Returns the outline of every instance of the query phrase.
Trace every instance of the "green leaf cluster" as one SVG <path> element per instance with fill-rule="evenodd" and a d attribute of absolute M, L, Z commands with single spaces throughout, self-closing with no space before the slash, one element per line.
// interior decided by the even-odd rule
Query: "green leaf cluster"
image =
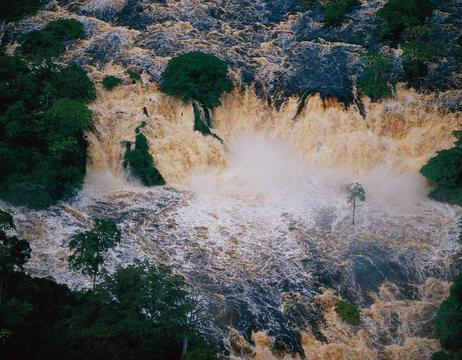
<path fill-rule="evenodd" d="M 344 21 L 347 13 L 348 13 L 361 4 L 359 0 L 329 0 L 324 2 L 322 6 L 324 10 L 324 21 L 327 25 L 331 25 L 333 26 L 342 24 Z"/>
<path fill-rule="evenodd" d="M 0 198 L 17 205 L 24 205 L 34 208 L 43 208 L 59 200 L 73 195 L 83 182 L 85 173 L 87 143 L 83 132 L 92 126 L 92 113 L 83 102 L 95 99 L 95 89 L 84 70 L 76 65 L 61 67 L 49 63 L 38 66 L 30 66 L 18 57 L 1 55 L 0 60 Z"/>
<path fill-rule="evenodd" d="M 388 38 L 396 40 L 400 39 L 402 34 L 406 29 L 423 25 L 428 17 L 432 14 L 433 6 L 430 0 L 408 0 L 404 1 L 400 0 L 390 0 L 378 11 L 378 15 L 383 18 L 385 23 L 382 29 L 382 35 L 384 38 Z"/>
<path fill-rule="evenodd" d="M 392 97 L 392 89 L 388 82 L 392 70 L 393 56 L 386 53 L 376 52 L 378 53 L 369 52 L 364 54 L 363 54 L 361 58 L 365 66 L 362 76 L 358 79 L 357 84 L 361 91 L 368 96 L 374 101 L 383 98 Z"/>
<path fill-rule="evenodd" d="M 104 264 L 104 256 L 107 251 L 117 245 L 121 239 L 121 234 L 115 223 L 110 220 L 100 219 L 96 219 L 93 227 L 91 230 L 74 235 L 69 244 L 69 249 L 73 252 L 69 259 L 70 266 L 74 269 L 79 270 L 84 274 L 93 276 L 93 286 L 95 286 L 96 278 L 100 271 L 101 266 Z"/>
<path fill-rule="evenodd" d="M 138 133 L 136 137 L 134 149 L 131 148 L 132 143 L 127 143 L 127 148 L 125 154 L 125 166 L 129 167 L 131 174 L 140 180 L 145 186 L 164 185 L 165 181 L 160 173 L 155 166 L 153 158 L 149 151 L 149 145 L 147 139 L 142 133 Z"/>
<path fill-rule="evenodd" d="M 336 305 L 335 310 L 337 314 L 341 317 L 343 321 L 347 322 L 348 324 L 356 326 L 360 324 L 360 313 L 358 308 L 353 304 L 351 304 L 342 300 L 340 300 Z"/>
<path fill-rule="evenodd" d="M 462 157 L 461 132 L 455 131 L 453 133 L 457 140 L 454 147 L 449 149 L 441 150 L 424 165 L 420 171 L 422 175 L 426 177 L 429 181 L 435 185 L 435 189 L 430 192 L 429 196 L 435 200 L 452 204 L 462 205 Z"/>
<path fill-rule="evenodd" d="M 39 9 L 43 2 L 42 0 L 16 0 L 12 1 L 6 0 L 0 0 L 0 20 L 11 21 L 19 20 L 25 16 L 34 14 Z"/>
<path fill-rule="evenodd" d="M 109 75 L 104 77 L 102 83 L 105 89 L 109 90 L 109 91 L 113 89 L 114 87 L 118 86 L 123 83 L 123 80 L 117 77 Z"/>
<path fill-rule="evenodd" d="M 128 73 L 127 73 L 130 79 L 131 79 L 135 82 L 137 81 L 141 81 L 141 76 L 138 72 L 132 71 L 128 71 Z"/>
<path fill-rule="evenodd" d="M 65 43 L 72 40 L 83 39 L 86 37 L 82 23 L 75 19 L 60 19 L 52 21 L 42 30 L 34 30 L 27 34 L 19 49 L 19 51 L 24 57 L 40 61 L 61 55 L 65 51 L 66 47 Z"/>
<path fill-rule="evenodd" d="M 220 104 L 220 98 L 223 93 L 231 92 L 233 86 L 227 75 L 228 68 L 227 64 L 215 56 L 199 52 L 190 52 L 171 59 L 161 77 L 161 91 L 169 95 L 182 98 L 186 102 L 194 100 L 208 108 L 212 108 Z"/>
<path fill-rule="evenodd" d="M 449 296 L 441 305 L 438 311 L 436 320 L 437 322 L 437 333 L 441 346 L 446 350 L 450 353 L 443 352 L 433 353 L 432 360 L 458 360 L 462 359 L 462 276 L 458 276 L 451 287 Z"/>
<path fill-rule="evenodd" d="M 0 290 L 0 304 L 4 295 L 5 287 L 9 277 L 18 270 L 22 270 L 25 263 L 30 259 L 31 249 L 27 241 L 19 239 L 15 236 L 9 236 L 6 231 L 15 229 L 15 227 L 12 215 L 0 209 Z"/>

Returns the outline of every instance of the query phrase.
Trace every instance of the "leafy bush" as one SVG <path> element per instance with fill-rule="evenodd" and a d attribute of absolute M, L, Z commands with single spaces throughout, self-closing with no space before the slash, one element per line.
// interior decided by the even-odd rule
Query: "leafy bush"
<path fill-rule="evenodd" d="M 437 316 L 437 334 L 443 348 L 450 351 L 462 350 L 462 276 L 458 276 L 455 280 L 451 288 L 449 297 L 441 304 Z"/>
<path fill-rule="evenodd" d="M 35 30 L 27 34 L 19 50 L 21 54 L 27 58 L 41 60 L 58 56 L 64 52 L 66 48 L 64 42 L 77 39 L 85 39 L 85 34 L 82 23 L 74 19 L 58 19 L 60 20 L 51 21 L 42 31 Z"/>
<path fill-rule="evenodd" d="M 399 40 L 403 31 L 408 28 L 423 25 L 427 18 L 432 13 L 433 7 L 431 0 L 408 0 L 404 1 L 400 0 L 390 0 L 378 11 L 378 15 L 384 19 L 385 24 L 382 30 L 382 37 Z"/>
<path fill-rule="evenodd" d="M 403 47 L 403 59 L 402 63 L 405 74 L 407 80 L 412 80 L 423 77 L 427 74 L 428 70 L 428 63 L 434 58 L 436 54 L 436 50 L 432 47 L 424 42 L 416 41 L 406 43 Z"/>
<path fill-rule="evenodd" d="M 137 81 L 141 81 L 141 75 L 137 72 L 133 71 L 129 71 L 128 74 L 129 78 L 136 82 Z"/>
<path fill-rule="evenodd" d="M 43 2 L 42 0 L 17 0 L 13 1 L 5 0 L 0 0 L 0 20 L 11 21 L 18 20 L 27 15 L 31 15 L 35 13 L 39 9 Z"/>
<path fill-rule="evenodd" d="M 87 143 L 83 132 L 91 127 L 92 112 L 80 101 L 95 98 L 94 87 L 82 69 L 74 65 L 64 68 L 51 65 L 29 68 L 19 57 L 9 56 L 0 56 L 0 198 L 10 202 L 15 205 L 26 205 L 33 208 L 43 208 L 63 198 L 71 196 L 82 185 L 85 173 Z M 72 83 L 66 84 L 66 75 L 71 77 Z"/>
<path fill-rule="evenodd" d="M 186 102 L 191 100 L 195 100 L 208 108 L 212 108 L 220 104 L 220 97 L 222 93 L 231 91 L 233 86 L 227 75 L 228 65 L 215 56 L 199 52 L 192 52 L 172 58 L 169 62 L 166 69 L 162 74 L 161 79 L 161 91 L 169 95 L 180 97 Z"/>
<path fill-rule="evenodd" d="M 328 0 L 323 4 L 324 12 L 324 22 L 329 25 L 338 25 L 342 23 L 345 19 L 347 13 L 351 11 L 355 7 L 361 4 L 359 0 Z"/>
<path fill-rule="evenodd" d="M 354 305 L 341 300 L 337 304 L 335 310 L 340 317 L 341 317 L 343 321 L 347 322 L 348 324 L 356 326 L 360 324 L 360 314 L 358 308 Z"/>
<path fill-rule="evenodd" d="M 103 86 L 108 90 L 112 90 L 113 88 L 122 84 L 123 80 L 114 76 L 105 76 L 102 82 Z"/>
<path fill-rule="evenodd" d="M 131 144 L 127 143 L 127 149 L 125 155 L 125 165 L 130 167 L 131 173 L 141 181 L 144 185 L 148 186 L 161 185 L 165 184 L 165 181 L 160 173 L 155 167 L 153 158 L 149 151 L 149 145 L 145 136 L 141 133 L 136 135 L 135 145 L 134 149 L 131 149 Z"/>
<path fill-rule="evenodd" d="M 435 185 L 435 189 L 430 192 L 429 196 L 435 200 L 452 204 L 462 205 L 462 132 L 458 131 L 454 131 L 453 134 L 457 140 L 453 148 L 440 151 L 423 166 L 420 171 L 427 179 Z"/>
<path fill-rule="evenodd" d="M 363 93 L 367 95 L 373 100 L 377 100 L 386 97 L 391 97 L 392 91 L 388 83 L 388 79 L 391 73 L 393 60 L 392 55 L 381 53 L 372 53 L 370 52 L 363 55 L 362 59 L 365 65 L 364 71 L 357 83 L 358 86 Z"/>

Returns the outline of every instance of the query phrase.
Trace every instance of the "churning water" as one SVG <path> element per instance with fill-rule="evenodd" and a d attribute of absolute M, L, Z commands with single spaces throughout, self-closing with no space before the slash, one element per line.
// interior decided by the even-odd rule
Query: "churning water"
<path fill-rule="evenodd" d="M 219 341 L 227 339 L 229 348 L 237 355 L 246 357 L 257 354 L 240 336 L 250 340 L 252 332 L 263 330 L 272 338 L 283 340 L 287 347 L 309 353 L 314 343 L 347 342 L 359 335 L 345 330 L 342 336 L 329 329 L 335 316 L 320 305 L 319 299 L 329 288 L 331 297 L 340 296 L 365 307 L 362 338 L 370 339 L 348 347 L 352 351 L 357 348 L 368 359 L 394 346 L 405 346 L 412 339 L 432 350 L 437 346 L 433 341 L 429 346 L 425 339 L 433 336 L 432 321 L 440 298 L 424 290 L 432 284 L 447 280 L 456 270 L 460 246 L 457 242 L 457 222 L 460 212 L 457 208 L 431 201 L 425 196 L 429 189 L 416 170 L 437 149 L 426 141 L 438 135 L 440 147 L 451 143 L 442 128 L 452 126 L 458 119 L 448 116 L 435 126 L 437 114 L 418 122 L 414 113 L 407 122 L 386 126 L 387 114 L 374 115 L 378 120 L 368 120 L 340 109 L 321 109 L 317 101 L 296 121 L 290 104 L 280 110 L 280 123 L 274 109 L 267 108 L 257 100 L 233 95 L 214 114 L 217 132 L 226 140 L 224 149 L 217 141 L 192 132 L 192 111 L 177 102 L 163 98 L 145 98 L 152 121 L 148 119 L 145 131 L 160 169 L 175 187 L 145 188 L 127 179 L 120 165 L 122 154 L 121 141 L 134 136 L 134 129 L 142 119 L 139 110 L 144 98 L 136 95 L 137 106 L 125 104 L 116 92 L 102 104 L 95 104 L 96 130 L 90 136 L 92 162 L 85 187 L 74 201 L 42 211 L 15 209 L 21 235 L 31 241 L 33 255 L 27 269 L 36 276 L 50 276 L 75 288 L 88 285 L 89 280 L 69 270 L 67 264 L 67 244 L 73 233 L 90 227 L 90 217 L 111 217 L 123 228 L 123 242 L 108 254 L 108 269 L 143 258 L 170 265 L 185 278 L 195 296 L 207 306 L 202 326 Z M 365 187 L 367 200 L 358 205 L 355 227 L 351 222 L 351 206 L 347 203 L 344 185 L 357 181 Z M 318 340 L 300 339 L 300 333 L 316 335 Z M 236 114 L 237 104 L 244 110 Z"/>

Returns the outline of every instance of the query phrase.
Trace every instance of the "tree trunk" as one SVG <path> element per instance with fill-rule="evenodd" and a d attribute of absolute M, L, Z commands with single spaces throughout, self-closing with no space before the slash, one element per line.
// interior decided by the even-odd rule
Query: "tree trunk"
<path fill-rule="evenodd" d="M 93 275 L 93 292 L 95 291 L 96 281 L 97 274 L 96 271 Z"/>
<path fill-rule="evenodd" d="M 184 337 L 183 339 L 182 350 L 181 356 L 181 360 L 183 360 L 186 354 L 188 345 L 188 339 L 189 341 L 188 337 Z"/>
<path fill-rule="evenodd" d="M 355 225 L 355 218 L 356 202 L 354 198 L 353 200 L 353 213 L 352 220 L 352 224 Z"/>

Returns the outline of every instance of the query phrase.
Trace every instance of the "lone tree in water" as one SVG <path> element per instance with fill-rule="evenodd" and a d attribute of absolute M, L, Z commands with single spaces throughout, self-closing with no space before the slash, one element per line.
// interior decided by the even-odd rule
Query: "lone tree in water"
<path fill-rule="evenodd" d="M 353 205 L 351 206 L 353 207 L 352 222 L 353 226 L 355 223 L 355 213 L 356 211 L 357 201 L 365 201 L 366 199 L 365 193 L 364 189 L 361 184 L 357 183 L 353 183 L 346 186 L 347 198 L 348 203 Z"/>
<path fill-rule="evenodd" d="M 96 279 L 100 271 L 100 267 L 104 262 L 104 254 L 111 248 L 115 247 L 121 241 L 121 234 L 115 223 L 110 220 L 95 219 L 95 224 L 92 230 L 74 235 L 69 244 L 69 246 L 73 253 L 69 258 L 70 267 L 80 271 L 84 274 L 92 276 L 93 284 L 93 289 L 95 289 Z"/>

